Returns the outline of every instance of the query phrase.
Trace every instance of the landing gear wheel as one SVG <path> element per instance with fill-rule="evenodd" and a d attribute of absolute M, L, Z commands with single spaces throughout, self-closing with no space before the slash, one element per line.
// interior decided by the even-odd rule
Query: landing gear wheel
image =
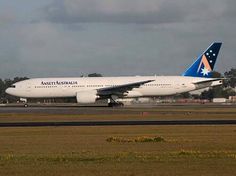
<path fill-rule="evenodd" d="M 125 106 L 124 105 L 122 102 L 118 102 L 118 106 L 121 107 Z"/>
<path fill-rule="evenodd" d="M 108 107 L 113 107 L 113 103 L 108 103 Z"/>
<path fill-rule="evenodd" d="M 108 103 L 108 107 L 123 107 L 125 105 L 123 103 L 119 102 L 111 102 L 113 103 Z"/>
<path fill-rule="evenodd" d="M 118 98 L 118 96 L 113 95 L 109 98 L 111 99 L 108 99 L 108 107 L 123 107 L 124 105 L 122 102 L 116 101 Z"/>

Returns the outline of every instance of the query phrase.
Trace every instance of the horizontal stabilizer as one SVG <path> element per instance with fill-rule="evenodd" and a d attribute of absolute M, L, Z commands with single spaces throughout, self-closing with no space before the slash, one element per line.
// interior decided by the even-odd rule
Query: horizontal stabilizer
<path fill-rule="evenodd" d="M 214 79 L 206 80 L 193 83 L 196 87 L 196 89 L 201 89 L 203 88 L 215 86 L 222 85 L 223 81 L 224 78 L 216 78 Z"/>

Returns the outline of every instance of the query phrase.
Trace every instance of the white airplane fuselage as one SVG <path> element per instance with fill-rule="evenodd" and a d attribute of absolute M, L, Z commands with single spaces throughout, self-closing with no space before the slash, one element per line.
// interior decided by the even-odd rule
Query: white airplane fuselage
<path fill-rule="evenodd" d="M 212 80 L 209 78 L 192 77 L 180 76 L 131 76 L 129 77 L 92 77 L 70 78 L 39 78 L 31 79 L 19 82 L 14 84 L 14 87 L 11 87 L 6 90 L 7 93 L 18 97 L 25 98 L 45 98 L 68 97 L 76 97 L 78 92 L 84 92 L 89 91 L 96 90 L 108 87 L 112 87 L 131 83 L 136 82 L 148 80 L 152 80 L 154 81 L 144 84 L 137 88 L 133 88 L 131 91 L 127 91 L 123 97 L 123 98 L 146 97 L 165 96 L 172 95 L 180 93 L 187 92 L 199 89 L 194 83 L 202 81 Z"/>
<path fill-rule="evenodd" d="M 222 78 L 211 78 L 215 63 L 222 43 L 220 42 L 214 42 L 207 48 L 181 76 L 140 76 L 118 77 L 97 77 L 63 78 L 38 78 L 17 82 L 7 89 L 6 92 L 11 95 L 23 98 L 52 98 L 71 97 L 75 97 L 78 103 L 93 103 L 99 99 L 108 99 L 108 106 L 113 106 L 119 104 L 116 100 L 120 98 L 154 97 L 163 96 L 167 96 L 196 90 L 222 84 Z"/>

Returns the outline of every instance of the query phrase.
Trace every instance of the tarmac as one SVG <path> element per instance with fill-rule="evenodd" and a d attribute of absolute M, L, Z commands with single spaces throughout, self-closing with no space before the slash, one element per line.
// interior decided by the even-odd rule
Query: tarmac
<path fill-rule="evenodd" d="M 178 107 L 178 109 L 198 108 L 213 108 L 222 107 L 222 105 L 213 104 L 209 105 L 163 105 L 147 106 L 134 107 L 111 108 L 104 106 L 85 106 L 71 105 L 65 104 L 67 105 L 53 106 L 33 106 L 25 108 L 21 106 L 17 105 L 11 106 L 0 106 L 0 114 L 36 114 L 34 115 L 40 114 L 57 115 L 55 114 L 65 115 L 69 115 L 73 114 L 82 115 L 86 114 L 87 115 L 94 114 L 92 115 L 111 114 L 111 115 L 118 114 L 136 114 L 142 112 L 143 110 L 148 112 L 154 108 L 159 108 L 159 113 L 165 113 L 172 107 Z M 71 126 L 126 126 L 149 125 L 236 125 L 236 120 L 232 119 L 228 119 L 220 120 L 221 119 L 213 120 L 215 119 L 207 120 L 198 120 L 196 119 L 186 120 L 181 119 L 179 120 L 124 120 L 114 119 L 116 120 L 90 120 L 70 121 L 66 121 L 60 122 L 56 121 L 44 122 L 0 122 L 0 127 L 48 127 Z M 224 108 L 232 107 L 236 107 L 235 103 L 234 105 L 223 105 Z M 175 115 L 181 112 L 176 111 L 177 112 L 171 112 Z M 235 114 L 235 112 L 226 112 L 229 113 Z"/>
<path fill-rule="evenodd" d="M 67 104 L 41 105 L 33 104 L 26 108 L 21 104 L 14 104 L 12 105 L 4 105 L 0 106 L 0 114 L 10 113 L 21 114 L 36 114 L 40 113 L 47 114 L 63 114 L 61 115 L 67 114 L 69 115 L 74 114 L 78 115 L 87 114 L 87 115 L 94 114 L 120 114 L 122 111 L 122 114 L 137 114 L 138 111 L 139 113 L 141 108 L 144 111 L 148 111 L 154 109 L 159 109 L 159 113 L 163 110 L 165 113 L 167 109 L 174 108 L 182 109 L 195 108 L 220 108 L 224 107 L 225 108 L 236 108 L 236 104 L 182 104 L 161 104 L 151 105 L 143 104 L 145 105 L 140 104 L 124 107 L 118 107 L 112 108 L 105 105 L 94 106 L 83 106 L 76 104 Z M 174 112 L 178 114 L 178 111 Z M 226 113 L 230 113 L 232 112 L 228 112 Z"/>

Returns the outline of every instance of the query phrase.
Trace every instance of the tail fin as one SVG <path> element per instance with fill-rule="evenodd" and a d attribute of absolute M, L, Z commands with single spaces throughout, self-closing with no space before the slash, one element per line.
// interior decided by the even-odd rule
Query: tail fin
<path fill-rule="evenodd" d="M 217 59 L 218 54 L 221 47 L 222 43 L 213 42 L 208 48 L 207 48 L 205 52 L 203 52 L 193 64 L 181 75 L 183 76 L 200 77 L 212 78 L 212 72 L 214 68 L 215 63 Z"/>

